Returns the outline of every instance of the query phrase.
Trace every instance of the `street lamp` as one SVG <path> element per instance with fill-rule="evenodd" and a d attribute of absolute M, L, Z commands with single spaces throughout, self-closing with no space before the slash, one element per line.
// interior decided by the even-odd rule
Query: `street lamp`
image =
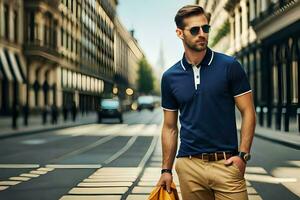
<path fill-rule="evenodd" d="M 131 88 L 127 88 L 126 90 L 126 94 L 129 96 L 132 96 L 134 92 Z"/>
<path fill-rule="evenodd" d="M 113 94 L 116 95 L 118 94 L 118 89 L 119 88 L 115 87 L 113 89 Z"/>

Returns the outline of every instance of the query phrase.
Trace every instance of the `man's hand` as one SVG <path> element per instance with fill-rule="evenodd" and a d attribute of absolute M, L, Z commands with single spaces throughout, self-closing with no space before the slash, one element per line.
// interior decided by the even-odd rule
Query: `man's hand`
<path fill-rule="evenodd" d="M 243 176 L 244 176 L 246 167 L 246 163 L 238 156 L 234 156 L 232 157 L 231 157 L 225 161 L 225 165 L 229 166 L 230 165 L 235 164 L 238 168 Z"/>
<path fill-rule="evenodd" d="M 171 184 L 173 180 L 172 174 L 168 173 L 163 173 L 163 175 L 162 173 L 159 181 L 156 186 L 158 187 L 163 186 L 165 187 L 168 193 L 171 193 Z"/>

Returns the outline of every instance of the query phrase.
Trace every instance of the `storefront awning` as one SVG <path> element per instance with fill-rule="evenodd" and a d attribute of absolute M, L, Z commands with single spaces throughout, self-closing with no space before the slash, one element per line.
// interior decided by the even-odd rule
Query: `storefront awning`
<path fill-rule="evenodd" d="M 6 77 L 9 81 L 13 81 L 13 76 L 11 70 L 10 70 L 8 62 L 4 52 L 4 49 L 0 47 L 0 67 L 3 73 L 4 77 Z"/>
<path fill-rule="evenodd" d="M 21 74 L 20 69 L 16 61 L 15 54 L 13 52 L 9 51 L 8 50 L 8 55 L 10 62 L 13 73 L 15 76 L 16 81 L 18 81 L 20 83 L 24 83 L 24 80 Z"/>
<path fill-rule="evenodd" d="M 19 54 L 15 54 L 15 57 L 20 70 L 22 76 L 24 81 L 26 81 L 27 77 L 26 79 L 27 75 L 26 65 L 24 59 L 24 58 L 23 56 Z"/>

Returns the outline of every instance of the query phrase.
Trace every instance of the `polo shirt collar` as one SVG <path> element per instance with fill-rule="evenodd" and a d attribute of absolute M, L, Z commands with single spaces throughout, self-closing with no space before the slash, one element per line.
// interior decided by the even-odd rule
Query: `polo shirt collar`
<path fill-rule="evenodd" d="M 214 52 L 209 48 L 207 47 L 206 53 L 203 59 L 199 65 L 204 66 L 210 66 L 212 62 L 214 56 Z M 192 64 L 190 64 L 187 60 L 185 56 L 185 52 L 181 61 L 181 65 L 184 70 L 187 70 L 188 68 L 192 68 Z"/>

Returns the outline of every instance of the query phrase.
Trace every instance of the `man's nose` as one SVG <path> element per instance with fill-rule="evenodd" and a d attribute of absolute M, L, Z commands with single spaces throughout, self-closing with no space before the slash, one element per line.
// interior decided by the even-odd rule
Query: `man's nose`
<path fill-rule="evenodd" d="M 203 36 L 201 37 L 205 36 L 206 32 L 205 34 L 202 28 L 200 28 L 198 35 L 199 36 Z"/>

